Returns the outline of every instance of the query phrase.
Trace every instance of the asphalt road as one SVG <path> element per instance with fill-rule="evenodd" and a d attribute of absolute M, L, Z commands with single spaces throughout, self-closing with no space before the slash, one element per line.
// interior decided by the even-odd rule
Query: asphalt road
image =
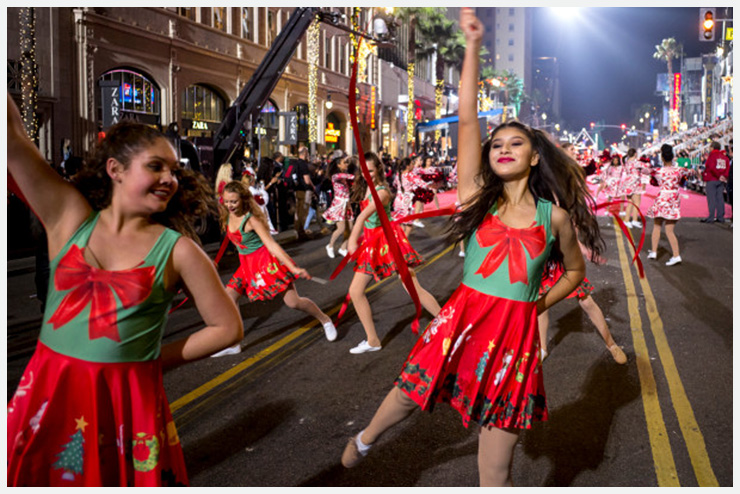
<path fill-rule="evenodd" d="M 543 363 L 550 419 L 522 434 L 515 453 L 513 479 L 519 486 L 732 486 L 732 230 L 728 224 L 703 224 L 689 217 L 677 225 L 683 263 L 669 268 L 663 264 L 671 257 L 664 237 L 655 262 L 644 260 L 646 277 L 641 280 L 629 263 L 630 249 L 609 218 L 599 218 L 608 247 L 606 265 L 589 265 L 587 275 L 595 287 L 593 298 L 603 310 L 615 339 L 630 357 L 627 366 L 614 363 L 590 321 L 574 300 L 567 300 L 550 309 L 549 358 Z M 347 471 L 338 462 L 347 439 L 365 426 L 392 384 L 417 336 L 409 330 L 415 309 L 396 277 L 370 287 L 369 298 L 384 349 L 378 352 L 354 356 L 347 351 L 365 337 L 360 323 L 351 307 L 338 327 L 339 336 L 335 342 L 325 341 L 321 327 L 309 317 L 288 308 L 279 300 L 240 305 L 246 332 L 242 354 L 202 360 L 165 373 L 165 386 L 181 438 L 192 486 L 477 486 L 477 427 L 464 428 L 457 413 L 442 404 L 431 413 L 417 412 L 386 435 L 359 467 Z M 14 263 L 8 269 L 8 399 L 14 390 L 35 343 L 40 317 L 34 295 L 32 263 Z M 462 258 L 441 239 L 443 220 L 435 219 L 410 234 L 411 243 L 429 262 L 418 272 L 420 282 L 441 302 L 446 301 L 461 279 Z M 327 236 L 304 242 L 284 242 L 285 250 L 314 276 L 327 279 L 340 259 L 328 260 L 324 248 Z M 335 280 L 324 285 L 302 280 L 296 283 L 300 294 L 311 298 L 332 316 L 345 296 L 352 274 L 348 268 Z M 164 340 L 179 338 L 203 326 L 193 306 L 188 303 L 171 315 Z M 220 273 L 226 282 L 238 263 L 232 252 L 221 262 Z M 422 327 L 432 318 L 426 313 L 421 318 Z"/>

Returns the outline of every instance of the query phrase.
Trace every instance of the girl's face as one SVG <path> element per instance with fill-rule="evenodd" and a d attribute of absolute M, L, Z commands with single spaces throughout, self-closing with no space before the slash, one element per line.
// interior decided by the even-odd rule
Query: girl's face
<path fill-rule="evenodd" d="M 349 160 L 348 158 L 344 158 L 339 162 L 338 167 L 341 170 L 339 171 L 345 172 L 347 169 L 349 165 Z"/>
<path fill-rule="evenodd" d="M 528 137 L 523 131 L 514 127 L 505 127 L 497 132 L 493 137 L 489 154 L 489 161 L 493 171 L 497 176 L 503 179 L 511 178 L 511 179 L 529 175 L 531 167 L 536 165 L 540 159 L 538 153 L 534 150 Z"/>
<path fill-rule="evenodd" d="M 566 154 L 567 154 L 572 158 L 575 160 L 577 159 L 577 155 L 576 150 L 574 146 L 568 146 L 565 150 Z"/>
<path fill-rule="evenodd" d="M 114 183 L 114 194 L 122 193 L 127 203 L 139 205 L 150 214 L 161 212 L 165 210 L 168 203 L 178 189 L 178 181 L 177 177 L 180 167 L 175 151 L 170 143 L 165 138 L 159 138 L 132 156 L 128 168 L 113 158 L 109 158 L 107 165 L 107 170 Z"/>
<path fill-rule="evenodd" d="M 223 203 L 225 207 L 226 207 L 230 214 L 237 214 L 242 208 L 242 200 L 240 195 L 236 192 L 232 192 L 226 191 L 223 195 Z"/>

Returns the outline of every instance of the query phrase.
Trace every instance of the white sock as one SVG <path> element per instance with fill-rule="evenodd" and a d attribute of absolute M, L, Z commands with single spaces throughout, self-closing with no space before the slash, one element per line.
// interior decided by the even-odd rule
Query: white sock
<path fill-rule="evenodd" d="M 369 450 L 372 446 L 373 445 L 367 445 L 362 442 L 360 438 L 364 431 L 363 429 L 356 437 L 356 444 L 359 452 L 362 456 L 366 456 Z"/>

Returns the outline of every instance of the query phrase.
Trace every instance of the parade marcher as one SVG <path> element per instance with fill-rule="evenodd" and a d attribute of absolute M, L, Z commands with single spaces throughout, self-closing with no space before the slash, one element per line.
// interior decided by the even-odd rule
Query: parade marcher
<path fill-rule="evenodd" d="M 411 189 L 413 192 L 413 211 L 417 214 L 422 212 L 425 204 L 429 203 L 434 199 L 434 194 L 429 185 L 424 179 L 424 173 L 422 168 L 423 162 L 420 155 L 411 156 L 412 164 L 412 173 L 409 177 L 411 184 Z M 412 221 L 412 225 L 422 229 L 425 225 L 418 219 Z"/>
<path fill-rule="evenodd" d="M 639 228 L 643 228 L 642 224 L 639 220 L 639 214 L 638 209 L 640 206 L 642 174 L 642 166 L 637 157 L 637 152 L 635 148 L 630 148 L 627 153 L 623 167 L 624 167 L 623 180 L 621 190 L 624 198 L 633 203 L 626 206 L 626 218 L 625 225 L 629 228 L 634 227 Z"/>
<path fill-rule="evenodd" d="M 377 351 L 382 348 L 381 341 L 376 332 L 371 309 L 364 290 L 373 278 L 377 281 L 392 275 L 398 270 L 393 258 L 374 203 L 371 198 L 371 192 L 362 174 L 358 174 L 353 186 L 352 201 L 361 201 L 361 211 L 356 219 L 348 243 L 348 254 L 353 255 L 359 248 L 354 269 L 354 276 L 348 291 L 367 338 L 349 351 L 354 354 Z M 367 152 L 365 158 L 374 183 L 369 184 L 374 187 L 384 205 L 386 214 L 390 215 L 390 194 L 386 182 L 382 163 L 375 153 Z M 420 256 L 412 247 L 398 224 L 394 222 L 391 225 L 403 257 L 410 269 L 423 262 Z M 435 317 L 439 312 L 439 305 L 432 295 L 420 286 L 414 271 L 409 269 L 422 306 Z"/>
<path fill-rule="evenodd" d="M 461 208 L 451 223 L 456 239 L 467 239 L 462 283 L 416 343 L 399 378 L 366 428 L 348 442 L 341 460 L 345 468 L 357 465 L 386 430 L 408 417 L 418 407 L 430 411 L 437 402 L 447 402 L 461 414 L 464 427 L 472 421 L 480 425 L 478 459 L 480 486 L 511 485 L 511 464 L 519 430 L 530 428 L 534 421 L 547 419 L 536 316 L 573 291 L 585 276 L 584 261 L 570 220 L 573 216 L 586 246 L 598 257 L 603 247 L 584 179 L 574 163 L 541 132 L 511 120 L 496 127 L 482 149 L 477 115 L 478 71 L 483 28 L 471 9 L 462 7 L 460 25 L 467 42 L 459 95 L 458 174 Z M 542 297 L 537 298 L 544 265 L 556 241 L 560 249 L 552 253 L 563 261 L 565 275 Z M 573 209 L 568 212 L 552 204 L 555 199 Z"/>
<path fill-rule="evenodd" d="M 331 204 L 324 214 L 324 219 L 328 222 L 336 224 L 336 228 L 332 234 L 326 248 L 329 258 L 335 258 L 334 246 L 338 238 L 343 235 L 347 229 L 351 231 L 354 224 L 354 215 L 350 206 L 350 191 L 358 165 L 358 158 L 348 156 L 342 151 L 337 151 L 330 164 L 328 172 L 333 188 L 333 198 Z M 347 254 L 347 240 L 343 240 L 338 251 L 343 256 Z"/>
<path fill-rule="evenodd" d="M 255 172 L 253 168 L 247 167 L 242 174 L 242 184 L 247 187 L 265 216 L 266 221 L 271 235 L 276 235 L 278 232 L 274 227 L 270 218 L 268 210 L 269 198 L 269 194 L 265 189 L 262 183 L 257 181 Z"/>
<path fill-rule="evenodd" d="M 601 171 L 602 181 L 595 195 L 598 197 L 603 190 L 605 192 L 608 201 L 612 201 L 621 200 L 624 195 L 622 188 L 624 173 L 625 172 L 620 155 L 616 153 L 610 154 L 605 150 L 605 156 L 608 160 L 608 165 Z M 624 204 L 620 202 L 619 209 L 619 215 L 624 217 Z"/>
<path fill-rule="evenodd" d="M 299 296 L 294 283 L 297 278 L 312 279 L 307 271 L 297 266 L 290 257 L 270 235 L 264 215 L 248 189 L 240 182 L 230 182 L 224 189 L 224 203 L 221 209 L 221 227 L 238 251 L 240 266 L 226 285 L 226 293 L 236 303 L 241 296 L 246 296 L 249 301 L 270 300 L 283 292 L 283 302 L 290 308 L 302 311 L 316 318 L 323 326 L 326 338 L 330 341 L 335 341 L 337 334 L 331 319 L 311 299 Z M 237 343 L 213 355 L 215 357 L 241 353 L 241 343 Z"/>
<path fill-rule="evenodd" d="M 672 257 L 665 264 L 669 266 L 681 263 L 678 240 L 675 234 L 675 225 L 681 217 L 680 210 L 680 196 L 679 191 L 681 179 L 686 177 L 688 170 L 673 166 L 674 155 L 672 146 L 663 143 L 660 150 L 663 163 L 663 167 L 653 172 L 659 183 L 660 189 L 654 202 L 646 214 L 647 217 L 651 217 L 654 221 L 651 237 L 651 249 L 647 254 L 647 259 L 657 259 L 657 250 L 662 227 L 665 221 L 665 230 L 672 252 Z"/>
<path fill-rule="evenodd" d="M 397 221 L 414 213 L 414 186 L 416 182 L 414 180 L 416 176 L 413 170 L 413 161 L 409 158 L 403 158 L 398 167 L 398 171 L 395 175 L 396 187 L 396 195 L 393 202 L 391 220 Z M 405 235 L 408 236 L 411 230 L 411 222 L 405 222 L 401 224 Z"/>
<path fill-rule="evenodd" d="M 222 203 L 222 197 L 223 189 L 225 185 L 233 180 L 233 168 L 231 163 L 227 162 L 222 164 L 219 168 L 216 176 L 215 185 L 216 192 L 220 203 Z"/>
<path fill-rule="evenodd" d="M 154 128 L 126 120 L 112 126 L 76 178 L 77 189 L 54 173 L 25 133 L 20 113 L 8 94 L 8 171 L 47 231 L 51 264 L 47 303 L 37 347 L 7 408 L 7 483 L 13 486 L 151 486 L 188 484 L 183 453 L 163 387 L 162 370 L 204 357 L 241 339 L 244 330 L 236 306 L 227 296 L 212 262 L 193 239 L 198 239 L 192 226 L 196 218 L 217 206 L 212 188 L 201 175 L 180 167 L 176 152 L 165 136 Z M 161 342 L 170 306 L 179 286 L 191 293 L 206 327 L 180 340 L 162 346 Z"/>
<path fill-rule="evenodd" d="M 729 159 L 722 150 L 719 142 L 713 141 L 711 144 L 711 151 L 705 163 L 705 168 L 702 179 L 705 183 L 705 189 L 708 206 L 708 216 L 700 221 L 705 223 L 710 222 L 724 222 L 724 190 L 729 173 Z"/>
<path fill-rule="evenodd" d="M 257 182 L 262 189 L 268 194 L 267 209 L 270 222 L 274 227 L 278 225 L 277 207 L 278 199 L 278 183 L 281 179 L 282 169 L 280 166 L 276 166 L 272 159 L 264 157 L 261 161 L 256 173 L 257 175 Z"/>
<path fill-rule="evenodd" d="M 298 239 L 305 240 L 309 238 L 309 232 L 303 228 L 308 213 L 310 202 L 310 197 L 313 190 L 313 184 L 310 178 L 310 172 L 308 160 L 309 154 L 308 148 L 302 146 L 298 152 L 298 159 L 291 160 L 289 166 L 290 172 L 285 172 L 292 177 L 295 194 L 295 208 L 296 206 L 294 228 L 296 231 Z"/>
<path fill-rule="evenodd" d="M 594 288 L 587 278 L 585 278 L 572 293 L 565 298 L 569 299 L 575 297 L 578 301 L 580 306 L 589 317 L 604 341 L 607 348 L 616 362 L 623 365 L 627 362 L 627 358 L 623 351 L 615 342 L 610 332 L 605 318 L 602 311 L 590 295 Z M 551 289 L 563 273 L 562 268 L 555 263 L 551 263 L 544 271 L 540 292 L 541 296 Z M 538 315 L 541 359 L 544 361 L 548 354 L 547 347 L 547 335 L 549 323 L 549 315 L 547 309 Z"/>

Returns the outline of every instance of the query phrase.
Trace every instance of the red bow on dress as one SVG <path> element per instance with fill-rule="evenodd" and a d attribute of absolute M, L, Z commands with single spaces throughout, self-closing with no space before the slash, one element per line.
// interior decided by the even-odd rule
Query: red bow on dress
<path fill-rule="evenodd" d="M 527 264 L 524 249 L 528 252 L 531 258 L 539 256 L 544 250 L 546 246 L 546 237 L 543 225 L 522 229 L 510 228 L 503 224 L 498 217 L 488 214 L 477 231 L 476 238 L 481 247 L 493 247 L 475 274 L 481 274 L 485 279 L 498 269 L 504 259 L 508 256 L 509 260 L 509 275 L 511 283 L 520 282 L 528 284 Z"/>
<path fill-rule="evenodd" d="M 125 310 L 144 301 L 150 294 L 152 289 L 155 267 L 152 266 L 121 271 L 107 271 L 92 267 L 84 260 L 83 251 L 74 244 L 57 265 L 54 281 L 56 290 L 72 290 L 64 298 L 48 322 L 53 325 L 55 330 L 67 323 L 80 313 L 92 301 L 89 319 L 89 340 L 105 337 L 120 343 L 120 336 L 117 329 L 117 309 L 114 291 Z"/>

